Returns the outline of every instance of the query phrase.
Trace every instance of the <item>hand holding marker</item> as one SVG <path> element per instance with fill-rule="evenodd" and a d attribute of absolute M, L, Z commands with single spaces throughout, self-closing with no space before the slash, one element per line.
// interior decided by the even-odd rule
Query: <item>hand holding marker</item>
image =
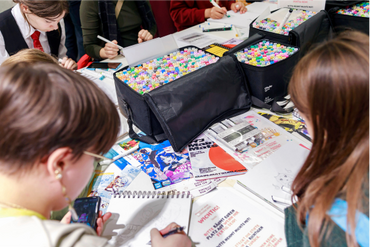
<path fill-rule="evenodd" d="M 185 228 L 185 226 L 181 227 L 177 227 L 164 234 L 161 234 L 163 238 L 167 237 L 174 234 L 182 232 Z M 150 240 L 147 244 L 147 245 L 151 245 L 151 241 Z"/>
<path fill-rule="evenodd" d="M 102 41 L 116 45 L 120 50 L 120 54 L 123 55 L 123 50 L 122 52 L 123 48 L 124 47 L 122 47 L 117 44 L 116 44 L 109 40 L 99 35 L 97 35 L 97 38 L 101 39 Z"/>
<path fill-rule="evenodd" d="M 221 9 L 222 9 L 214 0 L 210 0 L 210 2 L 213 6 L 218 8 Z M 230 17 L 229 14 L 228 16 L 226 12 L 225 15 L 226 17 Z"/>

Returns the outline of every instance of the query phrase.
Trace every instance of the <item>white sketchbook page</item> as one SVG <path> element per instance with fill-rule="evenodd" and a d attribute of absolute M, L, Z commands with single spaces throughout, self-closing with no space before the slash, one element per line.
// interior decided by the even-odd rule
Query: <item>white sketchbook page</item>
<path fill-rule="evenodd" d="M 281 247 L 286 245 L 284 230 L 284 219 L 273 214 L 253 201 L 237 191 L 231 188 L 221 188 L 213 191 L 201 197 L 193 203 L 189 235 L 193 242 L 195 242 L 197 247 L 202 247 L 235 246 L 239 247 L 246 246 L 262 246 L 264 242 L 267 244 L 263 246 L 274 246 Z"/>
<path fill-rule="evenodd" d="M 241 183 L 266 200 L 268 204 L 273 205 L 276 209 L 281 211 L 289 205 L 280 203 L 274 203 L 271 197 L 273 195 L 290 201 L 291 195 L 280 188 L 284 185 L 286 187 L 291 188 L 291 185 L 296 175 L 302 166 L 309 152 L 307 149 L 302 147 L 295 142 L 291 142 L 286 144 L 255 167 L 245 174 L 238 177 L 237 180 Z"/>
<path fill-rule="evenodd" d="M 238 13 L 240 12 L 235 13 L 231 10 L 228 11 L 229 18 L 226 17 L 226 16 L 221 19 L 214 19 L 210 18 L 206 20 L 212 22 L 217 22 L 236 25 L 237 27 L 241 28 L 245 28 L 249 27 L 249 24 L 261 14 L 269 7 L 271 11 L 277 9 L 277 5 L 275 4 L 266 3 L 262 2 L 256 2 L 246 6 L 247 10 L 247 12 L 243 14 Z"/>
<path fill-rule="evenodd" d="M 109 243 L 115 246 L 128 246 L 132 247 L 139 246 L 146 246 L 150 239 L 150 229 L 155 228 L 162 229 L 172 222 L 175 222 L 181 226 L 185 226 L 187 231 L 189 224 L 189 219 L 191 204 L 191 198 L 132 198 L 132 196 L 129 198 L 112 198 L 107 211 L 113 214 L 106 224 L 102 236 L 109 239 Z"/>

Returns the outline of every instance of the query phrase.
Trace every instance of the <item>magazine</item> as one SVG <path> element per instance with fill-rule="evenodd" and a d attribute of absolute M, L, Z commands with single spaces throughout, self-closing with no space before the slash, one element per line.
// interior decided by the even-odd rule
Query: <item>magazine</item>
<path fill-rule="evenodd" d="M 191 142 L 188 146 L 188 150 L 193 171 L 193 174 L 196 180 L 221 177 L 244 174 L 247 170 L 241 163 L 236 160 L 213 141 L 209 139 L 206 135 L 202 134 Z"/>
<path fill-rule="evenodd" d="M 296 120 L 278 116 L 275 115 L 262 112 L 258 112 L 258 114 L 264 117 L 274 123 L 278 125 L 288 132 L 291 133 L 296 133 L 300 135 L 309 141 L 312 141 L 310 136 L 308 133 L 305 123 L 302 119 L 298 119 Z"/>
<path fill-rule="evenodd" d="M 286 144 L 290 142 L 295 142 L 303 145 L 299 139 L 290 134 L 280 127 L 272 123 L 265 118 L 252 111 L 250 111 L 245 113 L 221 122 L 222 128 L 219 122 L 204 132 L 211 140 L 215 142 L 244 166 L 249 169 L 252 169 L 273 153 Z M 237 133 L 240 129 L 242 133 Z M 238 134 L 238 138 L 234 137 Z"/>
<path fill-rule="evenodd" d="M 168 140 L 164 141 L 164 142 L 154 145 L 149 144 L 141 142 L 139 145 L 139 150 L 135 152 L 128 156 L 134 157 L 141 165 L 141 170 L 145 172 L 151 178 L 154 188 L 157 189 L 173 184 L 178 183 L 184 180 L 192 177 L 192 170 L 187 150 L 185 149 L 180 153 L 174 151 Z"/>
<path fill-rule="evenodd" d="M 116 160 L 137 150 L 139 146 L 139 141 L 131 139 L 132 138 L 126 138 L 126 139 L 114 145 L 113 146 L 108 152 L 109 153 L 104 154 L 104 158 L 105 157 L 109 159 Z"/>

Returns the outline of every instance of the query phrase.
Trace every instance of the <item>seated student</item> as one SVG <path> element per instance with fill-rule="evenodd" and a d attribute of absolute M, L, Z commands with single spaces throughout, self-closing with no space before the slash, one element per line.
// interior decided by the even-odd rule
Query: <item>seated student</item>
<path fill-rule="evenodd" d="M 19 63 L 13 66 L 0 66 L 0 133 L 1 137 L 0 142 L 0 246 L 110 246 L 105 238 L 98 237 L 92 228 L 82 224 L 68 224 L 72 214 L 67 214 L 61 222 L 48 220 L 51 211 L 63 208 L 76 198 L 92 174 L 94 158 L 87 151 L 94 153 L 106 153 L 115 142 L 119 129 L 119 117 L 115 106 L 103 92 L 91 81 L 77 74 L 53 64 L 35 63 L 37 64 Z M 190 242 L 184 234 L 175 234 L 164 239 L 157 230 L 152 229 L 152 246 L 189 246 Z M 97 234 L 101 234 L 104 222 L 110 217 L 110 213 L 103 215 L 99 214 Z M 168 232 L 176 223 L 171 223 L 162 233 Z"/>
<path fill-rule="evenodd" d="M 173 21 L 178 31 L 185 29 L 203 22 L 208 18 L 219 19 L 223 18 L 227 11 L 228 10 L 232 10 L 237 13 L 238 11 L 242 14 L 246 12 L 247 10 L 243 3 L 235 3 L 235 1 L 227 1 L 223 0 L 219 1 L 216 0 L 221 8 L 215 7 L 209 1 L 195 0 L 171 0 L 170 9 L 170 14 Z"/>
<path fill-rule="evenodd" d="M 68 69 L 76 69 L 77 65 L 73 60 L 66 57 L 65 34 L 64 23 L 62 19 L 68 8 L 67 3 L 63 0 L 54 1 L 38 0 L 12 0 L 17 4 L 12 8 L 0 13 L 0 64 L 7 58 L 12 55 L 23 49 L 30 48 L 35 48 L 61 59 L 61 65 Z"/>
<path fill-rule="evenodd" d="M 87 0 L 82 0 L 80 8 L 80 15 L 84 46 L 87 55 L 95 59 L 111 59 L 117 56 L 119 50 L 116 44 L 106 43 L 97 38 L 97 35 L 101 35 L 119 45 L 125 47 L 153 39 L 157 29 L 154 17 L 149 4 L 146 0 L 134 1 L 128 1 L 106 0 L 93 1 Z"/>
<path fill-rule="evenodd" d="M 369 246 L 369 118 L 369 36 L 358 32 L 344 32 L 334 39 L 320 45 L 300 60 L 294 71 L 289 87 L 290 97 L 305 120 L 310 134 L 313 138 L 312 149 L 292 185 L 293 196 L 297 196 L 298 200 L 297 205 L 285 209 L 285 229 L 288 246 L 359 246 Z M 365 245 L 360 244 L 365 240 Z"/>

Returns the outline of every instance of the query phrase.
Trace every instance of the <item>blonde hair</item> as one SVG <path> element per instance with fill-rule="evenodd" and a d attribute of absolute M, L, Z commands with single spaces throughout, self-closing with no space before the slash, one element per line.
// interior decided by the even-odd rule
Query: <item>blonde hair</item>
<path fill-rule="evenodd" d="M 305 56 L 297 65 L 290 82 L 289 89 L 292 100 L 300 112 L 306 116 L 313 129 L 313 145 L 306 161 L 292 184 L 293 195 L 298 197 L 297 219 L 299 223 L 307 225 L 310 245 L 314 247 L 320 246 L 326 229 L 331 230 L 333 224 L 326 212 L 330 209 L 335 198 L 342 198 L 348 202 L 347 227 L 346 238 L 348 246 L 357 246 L 356 237 L 354 233 L 356 224 L 356 210 L 367 212 L 369 199 L 365 192 L 370 188 L 368 179 L 369 171 L 369 36 L 359 32 L 343 32 L 337 37 L 322 44 Z M 309 213 L 309 219 L 306 223 L 307 213 Z"/>
<path fill-rule="evenodd" d="M 48 54 L 37 49 L 24 49 L 6 59 L 1 65 L 1 66 L 5 66 L 12 65 L 22 62 L 33 63 L 40 62 L 56 64 L 59 64 L 56 58 L 55 58 Z"/>

